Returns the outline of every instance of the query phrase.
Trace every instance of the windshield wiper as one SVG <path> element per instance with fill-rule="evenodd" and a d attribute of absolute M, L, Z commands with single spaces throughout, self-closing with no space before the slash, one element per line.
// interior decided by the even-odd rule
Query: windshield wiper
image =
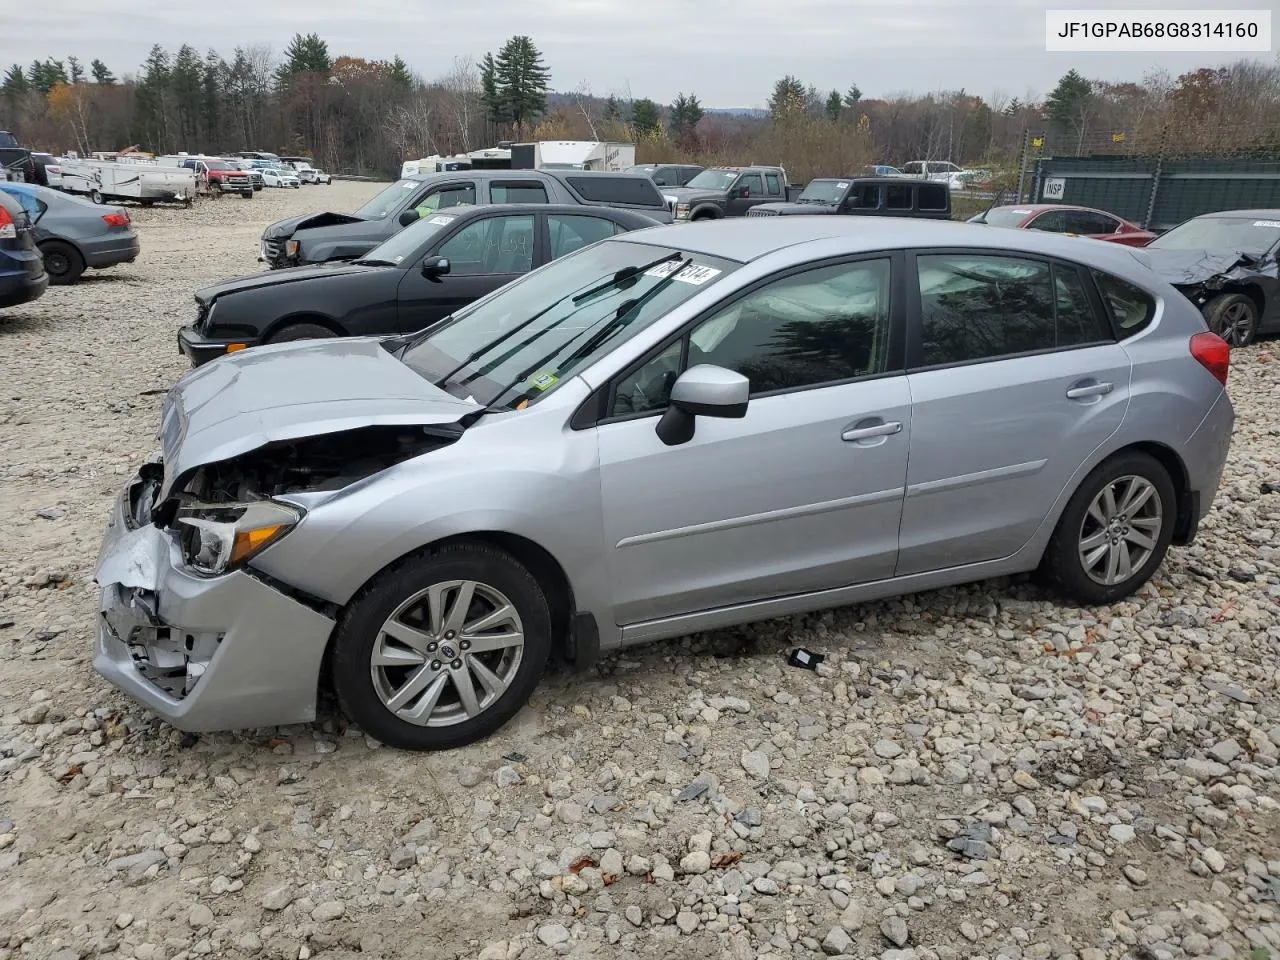
<path fill-rule="evenodd" d="M 395 262 L 383 259 L 373 258 L 360 258 L 350 262 L 357 265 L 376 266 L 398 266 Z"/>
<path fill-rule="evenodd" d="M 630 266 L 619 269 L 611 278 L 575 296 L 572 301 L 575 307 L 597 293 L 618 285 L 632 278 L 671 260 L 681 258 L 682 254 L 679 250 L 673 252 L 642 266 Z"/>

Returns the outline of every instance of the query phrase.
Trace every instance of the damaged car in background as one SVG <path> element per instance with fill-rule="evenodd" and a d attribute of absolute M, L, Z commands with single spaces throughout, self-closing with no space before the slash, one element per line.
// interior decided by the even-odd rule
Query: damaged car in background
<path fill-rule="evenodd" d="M 1155 573 L 1171 544 L 1190 544 L 1219 487 L 1235 416 L 1225 389 L 1231 352 L 1186 300 L 1121 248 L 1044 234 L 1017 238 L 979 226 L 897 218 L 789 217 L 652 227 L 598 240 L 528 273 L 420 332 L 393 336 L 307 340 L 235 352 L 184 375 L 162 402 L 158 451 L 116 499 L 94 578 L 101 590 L 93 668 L 175 726 L 190 732 L 271 727 L 313 720 L 322 688 L 366 734 L 387 745 L 419 750 L 461 747 L 500 729 L 529 699 L 553 653 L 584 667 L 603 650 L 1034 569 L 1076 603 L 1106 604 L 1130 595 Z"/>
<path fill-rule="evenodd" d="M 1189 219 L 1151 241 L 1143 249 L 1153 269 L 1200 308 L 1210 329 L 1234 347 L 1248 346 L 1259 335 L 1280 332 L 1280 208 L 1216 212 Z"/>

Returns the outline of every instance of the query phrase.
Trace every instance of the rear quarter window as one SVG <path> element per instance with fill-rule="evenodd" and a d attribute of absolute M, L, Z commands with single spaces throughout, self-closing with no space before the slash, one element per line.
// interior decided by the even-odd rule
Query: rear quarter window
<path fill-rule="evenodd" d="M 948 209 L 949 192 L 946 186 L 941 184 L 923 184 L 918 187 L 918 208 L 922 211 L 943 211 Z"/>
<path fill-rule="evenodd" d="M 610 204 L 628 204 L 638 206 L 665 208 L 666 204 L 653 181 L 646 176 L 628 176 L 566 177 L 566 183 L 584 199 L 590 202 Z"/>
<path fill-rule="evenodd" d="M 1118 338 L 1122 340 L 1138 333 L 1149 325 L 1155 314 L 1155 300 L 1151 295 L 1126 281 L 1095 269 L 1093 275 L 1108 315 L 1115 328 Z"/>

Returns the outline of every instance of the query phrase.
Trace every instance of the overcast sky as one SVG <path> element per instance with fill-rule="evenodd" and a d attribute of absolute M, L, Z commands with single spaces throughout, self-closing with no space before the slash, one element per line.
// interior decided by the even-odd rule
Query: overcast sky
<path fill-rule="evenodd" d="M 1087 54 L 1045 53 L 1045 9 L 1082 8 L 1189 9 L 1213 7 L 1207 0 L 1116 0 L 1064 0 L 787 0 L 482 0 L 468 3 L 391 0 L 310 0 L 306 3 L 221 0 L 202 5 L 161 0 L 60 0 L 40 5 L 17 3 L 18 16 L 6 16 L 0 34 L 0 65 L 75 54 L 86 63 L 98 56 L 118 75 L 135 71 L 155 41 L 172 51 L 185 42 L 229 56 L 236 45 L 267 44 L 279 53 L 296 31 L 320 33 L 332 53 L 384 60 L 399 54 L 427 80 L 446 72 L 457 55 L 479 57 L 513 34 L 528 34 L 542 52 L 556 90 L 568 91 L 585 84 L 594 94 L 645 97 L 668 103 L 679 91 L 697 94 L 706 107 L 763 106 L 775 79 L 790 72 L 824 90 L 856 83 L 866 97 L 959 88 L 983 97 L 1042 95 L 1072 66 L 1091 78 L 1139 81 L 1149 69 L 1163 67 L 1174 73 L 1248 57 L 1274 58 L 1275 54 Z M 1230 0 L 1229 8 L 1276 9 L 1276 0 Z"/>

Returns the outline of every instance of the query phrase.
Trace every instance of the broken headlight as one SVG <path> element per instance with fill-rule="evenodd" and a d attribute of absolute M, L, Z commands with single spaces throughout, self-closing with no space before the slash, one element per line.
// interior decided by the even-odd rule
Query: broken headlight
<path fill-rule="evenodd" d="M 302 517 L 301 511 L 277 501 L 264 500 L 238 504 L 189 504 L 179 509 L 174 522 L 180 525 L 180 539 L 184 561 L 194 572 L 206 576 L 218 576 L 242 564 L 288 533 Z"/>

